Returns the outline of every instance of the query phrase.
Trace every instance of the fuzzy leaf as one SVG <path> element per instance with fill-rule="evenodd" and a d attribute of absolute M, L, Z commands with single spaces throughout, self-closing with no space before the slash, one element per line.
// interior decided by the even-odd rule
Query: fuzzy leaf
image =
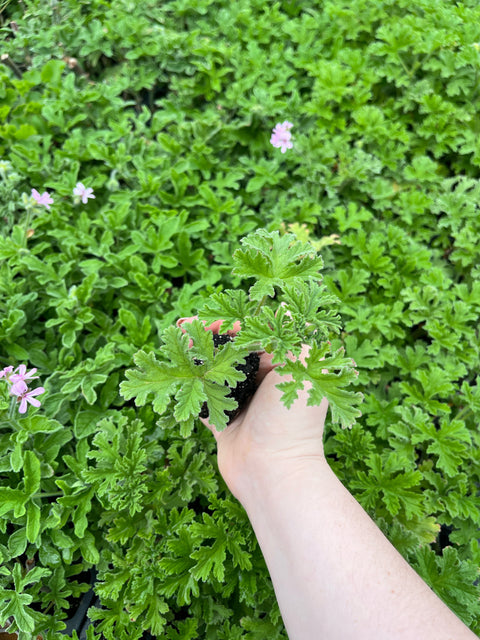
<path fill-rule="evenodd" d="M 296 332 L 302 334 L 305 330 L 306 323 L 309 322 L 323 337 L 327 337 L 330 331 L 339 332 L 341 327 L 341 321 L 340 317 L 333 308 L 341 302 L 336 296 L 328 293 L 325 286 L 315 281 L 311 280 L 307 282 L 299 282 L 294 285 L 285 285 L 283 300 L 295 321 Z"/>
<path fill-rule="evenodd" d="M 210 423 L 214 425 L 220 431 L 226 428 L 228 421 L 228 417 L 224 411 L 231 411 L 237 409 L 238 403 L 232 398 L 227 398 L 229 391 L 227 387 L 206 381 L 204 387 L 208 397 L 209 418 L 208 419 Z"/>
<path fill-rule="evenodd" d="M 275 364 L 284 362 L 290 349 L 294 354 L 298 355 L 301 349 L 301 337 L 294 330 L 294 321 L 286 315 L 286 310 L 283 306 L 279 308 L 276 317 L 271 309 L 267 307 L 263 307 L 258 316 L 246 318 L 242 329 L 236 337 L 235 342 L 237 346 L 249 347 L 250 349 L 263 350 L 274 354 L 274 358 L 272 362 Z"/>
<path fill-rule="evenodd" d="M 471 622 L 474 615 L 480 613 L 480 606 L 478 600 L 478 591 L 474 583 L 478 576 L 478 567 L 460 560 L 457 550 L 451 547 L 444 548 L 442 557 L 437 557 L 429 547 L 423 547 L 417 551 L 417 570 L 420 575 L 454 613 L 467 624 Z"/>
<path fill-rule="evenodd" d="M 233 329 L 234 322 L 241 321 L 253 312 L 254 304 L 250 303 L 246 293 L 242 290 L 226 290 L 225 292 L 212 294 L 199 312 L 199 318 L 209 324 L 214 322 L 219 319 L 223 319 L 223 323 L 219 329 L 219 333 L 224 333 Z"/>
<path fill-rule="evenodd" d="M 128 400 L 134 397 L 136 406 L 141 406 L 145 404 L 149 395 L 153 393 L 154 397 L 153 403 L 155 412 L 163 413 L 168 403 L 169 397 L 173 389 L 176 385 L 176 381 L 172 377 L 169 366 L 165 364 L 157 361 L 153 352 L 147 353 L 143 351 L 138 351 L 134 357 L 134 361 L 139 369 L 130 369 L 126 371 L 126 378 L 128 379 L 120 384 L 120 391 L 124 398 Z"/>
<path fill-rule="evenodd" d="M 25 491 L 29 497 L 39 491 L 41 475 L 40 466 L 40 461 L 33 451 L 25 451 L 23 459 Z"/>
<path fill-rule="evenodd" d="M 13 510 L 16 517 L 22 516 L 25 512 L 25 504 L 28 499 L 28 495 L 21 490 L 8 487 L 0 487 L 0 517 Z"/>
<path fill-rule="evenodd" d="M 277 368 L 278 373 L 282 375 L 291 374 L 294 381 L 278 383 L 277 388 L 285 392 L 285 399 L 282 395 L 282 400 L 288 409 L 296 398 L 295 385 L 304 380 L 308 380 L 312 383 L 307 404 L 311 406 L 320 404 L 324 396 L 328 399 L 332 414 L 333 423 L 339 422 L 343 428 L 351 427 L 362 412 L 356 407 L 362 400 L 364 396 L 358 392 L 347 391 L 343 388 L 349 384 L 355 379 L 356 375 L 352 365 L 352 360 L 343 356 L 344 351 L 342 347 L 331 355 L 327 355 L 329 344 L 324 343 L 320 345 L 313 345 L 306 360 L 306 367 L 299 361 L 287 360 L 286 364 Z M 333 373 L 334 369 L 338 369 L 339 373 Z"/>
<path fill-rule="evenodd" d="M 188 419 L 192 415 L 198 415 L 204 401 L 207 400 L 207 396 L 203 389 L 202 381 L 198 378 L 186 379 L 175 395 L 177 401 L 174 413 L 175 418 L 180 421 Z"/>
<path fill-rule="evenodd" d="M 166 351 L 165 355 L 171 358 L 171 362 L 180 362 L 185 366 L 191 367 L 191 356 L 200 354 L 203 359 L 209 360 L 213 358 L 214 350 L 213 335 L 211 331 L 206 331 L 203 323 L 199 319 L 194 319 L 193 321 L 185 324 L 186 336 L 182 335 L 182 341 L 180 344 L 181 350 L 176 353 L 172 351 Z M 193 343 L 189 352 L 189 357 L 186 356 L 185 348 L 188 343 L 188 337 L 191 337 Z M 178 331 L 176 335 L 178 336 Z"/>
<path fill-rule="evenodd" d="M 275 286 L 282 288 L 286 284 L 292 284 L 312 277 L 316 277 L 323 264 L 321 257 L 316 255 L 316 251 L 311 244 L 298 241 L 294 235 L 288 233 L 281 236 L 278 231 L 269 232 L 264 229 L 260 229 L 240 240 L 245 248 L 236 250 L 233 255 L 235 266 L 231 274 L 244 278 L 255 278 L 256 282 L 251 288 L 249 294 L 251 300 L 260 300 L 265 296 L 273 297 L 275 293 Z"/>
<path fill-rule="evenodd" d="M 26 535 L 27 541 L 33 544 L 35 543 L 40 532 L 40 518 L 41 512 L 40 507 L 36 504 L 31 501 L 27 504 L 26 514 L 27 512 Z"/>
<path fill-rule="evenodd" d="M 32 602 L 33 596 L 29 594 L 19 593 L 12 591 L 5 591 L 2 597 L 10 599 L 0 607 L 0 624 L 3 628 L 10 615 L 14 618 L 19 630 L 31 634 L 34 629 L 34 619 L 29 610 L 28 605 Z"/>
<path fill-rule="evenodd" d="M 245 373 L 236 369 L 235 366 L 241 364 L 245 364 L 245 357 L 235 349 L 232 343 L 227 343 L 219 352 L 216 356 L 210 368 L 205 374 L 205 380 L 216 382 L 219 384 L 227 384 L 230 386 L 235 386 L 237 382 L 245 380 Z"/>
<path fill-rule="evenodd" d="M 471 438 L 468 429 L 466 429 L 464 421 L 458 420 L 453 420 L 449 423 L 446 419 L 442 419 L 440 429 L 436 431 L 434 441 L 428 446 L 427 452 L 438 455 L 438 467 L 443 470 L 450 477 L 457 475 L 459 467 L 463 461 L 464 455 L 468 452 L 471 445 Z"/>

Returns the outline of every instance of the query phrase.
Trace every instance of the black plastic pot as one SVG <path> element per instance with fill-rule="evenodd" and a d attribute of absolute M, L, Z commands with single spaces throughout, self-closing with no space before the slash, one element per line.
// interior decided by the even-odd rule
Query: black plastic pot
<path fill-rule="evenodd" d="M 88 608 L 92 605 L 95 595 L 93 588 L 97 573 L 95 569 L 92 569 L 90 575 L 90 580 L 91 588 L 83 594 L 75 614 L 68 620 L 66 622 L 67 628 L 61 632 L 65 635 L 71 635 L 74 630 L 77 632 L 80 640 L 86 640 L 86 629 L 88 628 L 90 620 L 87 617 Z"/>
<path fill-rule="evenodd" d="M 88 617 L 87 612 L 91 605 L 101 609 L 100 599 L 95 595 L 94 588 L 97 573 L 95 569 L 91 569 L 90 580 L 91 587 L 82 597 L 75 613 L 66 623 L 67 627 L 62 633 L 65 635 L 70 635 L 76 630 L 79 640 L 86 640 L 87 636 L 87 629 L 94 624 Z M 155 637 L 148 632 L 144 632 L 141 640 L 155 640 Z"/>

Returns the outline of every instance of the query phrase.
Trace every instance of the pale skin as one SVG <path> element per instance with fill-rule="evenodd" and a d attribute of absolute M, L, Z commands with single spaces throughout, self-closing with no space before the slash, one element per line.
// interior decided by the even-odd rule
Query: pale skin
<path fill-rule="evenodd" d="M 284 406 L 276 384 L 290 378 L 277 373 L 268 354 L 262 353 L 257 380 L 259 386 L 249 404 L 224 431 L 220 432 L 206 420 L 201 421 L 212 431 L 217 443 L 219 470 L 232 493 L 245 508 L 266 561 L 289 640 L 450 640 L 473 640 L 477 637 L 436 595 L 401 556 L 359 504 L 333 473 L 324 455 L 323 432 L 329 402 L 324 398 L 319 406 L 307 406 L 307 389 L 298 393 L 298 398 L 289 409 Z M 205 328 L 218 334 L 220 320 Z M 303 362 L 309 352 L 305 345 L 300 356 Z M 181 318 L 177 326 L 194 318 Z"/>

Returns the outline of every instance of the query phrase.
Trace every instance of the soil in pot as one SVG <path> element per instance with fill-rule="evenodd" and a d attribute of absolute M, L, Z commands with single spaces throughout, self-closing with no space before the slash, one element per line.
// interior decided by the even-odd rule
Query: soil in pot
<path fill-rule="evenodd" d="M 256 376 L 259 368 L 260 358 L 259 353 L 251 352 L 245 359 L 245 364 L 236 365 L 236 369 L 246 374 L 246 379 L 237 383 L 236 387 L 232 388 L 227 397 L 231 397 L 237 401 L 238 405 L 237 409 L 225 412 L 229 419 L 229 425 L 238 414 L 246 405 L 257 389 Z M 214 347 L 222 345 L 235 339 L 227 334 L 213 334 Z M 209 414 L 207 403 L 205 402 L 202 407 L 199 417 L 204 418 L 208 418 Z M 202 361 L 196 359 L 194 364 L 202 364 Z"/>

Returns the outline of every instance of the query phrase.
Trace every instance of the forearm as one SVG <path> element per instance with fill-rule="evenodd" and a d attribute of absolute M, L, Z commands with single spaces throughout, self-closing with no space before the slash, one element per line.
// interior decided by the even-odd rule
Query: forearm
<path fill-rule="evenodd" d="M 268 567 L 287 632 L 291 640 L 385 639 L 394 640 L 472 640 L 476 637 L 443 603 L 430 589 L 395 549 L 366 513 L 335 476 L 325 461 L 317 458 L 292 465 L 280 465 L 253 475 L 251 490 L 242 502 L 246 508 Z"/>

